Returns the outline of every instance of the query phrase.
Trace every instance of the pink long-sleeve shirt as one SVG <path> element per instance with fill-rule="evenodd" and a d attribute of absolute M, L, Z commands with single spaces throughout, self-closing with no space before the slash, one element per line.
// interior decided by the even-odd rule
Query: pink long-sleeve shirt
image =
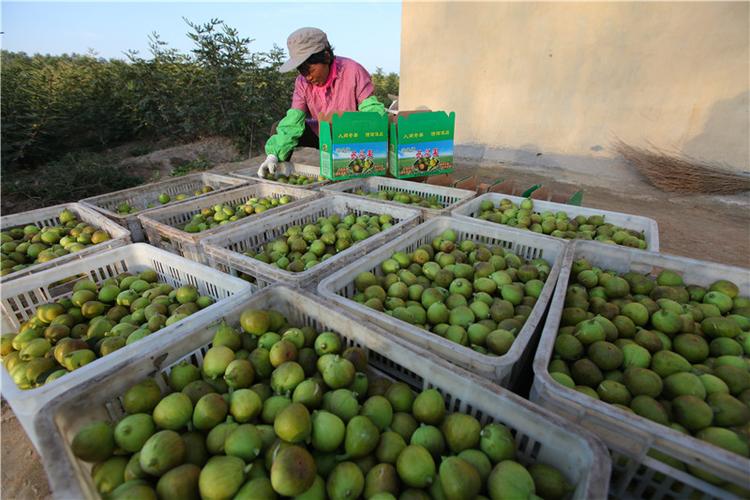
<path fill-rule="evenodd" d="M 296 80 L 291 107 L 304 112 L 308 117 L 307 121 L 315 133 L 318 134 L 318 123 L 317 118 L 321 113 L 326 114 L 334 112 L 357 111 L 359 103 L 374 94 L 374 89 L 370 75 L 367 70 L 354 60 L 338 56 L 335 56 L 328 79 L 323 86 L 316 86 L 307 82 L 303 75 L 299 75 Z"/>

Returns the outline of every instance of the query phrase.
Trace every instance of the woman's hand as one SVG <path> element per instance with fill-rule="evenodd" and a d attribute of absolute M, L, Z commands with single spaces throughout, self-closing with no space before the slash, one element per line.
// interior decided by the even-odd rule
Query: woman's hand
<path fill-rule="evenodd" d="M 267 173 L 275 174 L 279 161 L 277 156 L 273 154 L 269 154 L 265 160 L 260 166 L 258 173 L 258 177 L 264 177 Z"/>

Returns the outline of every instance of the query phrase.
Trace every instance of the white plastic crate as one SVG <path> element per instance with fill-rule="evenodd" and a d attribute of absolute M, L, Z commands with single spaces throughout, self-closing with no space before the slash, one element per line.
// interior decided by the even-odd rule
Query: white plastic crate
<path fill-rule="evenodd" d="M 172 198 L 172 205 L 195 199 L 194 192 L 204 186 L 211 186 L 214 190 L 206 194 L 213 194 L 251 183 L 248 179 L 241 179 L 209 172 L 204 172 L 169 178 L 161 181 L 83 199 L 79 202 L 102 213 L 122 226 L 130 230 L 134 242 L 145 242 L 145 236 L 138 215 L 160 208 L 164 206 L 158 200 L 159 194 L 166 193 Z M 117 212 L 117 207 L 123 203 L 127 203 L 141 210 L 128 214 L 121 214 Z M 187 200 L 173 201 L 178 194 L 188 194 Z M 153 203 L 153 208 L 144 208 Z"/>
<path fill-rule="evenodd" d="M 189 233 L 177 227 L 183 226 L 204 208 L 208 208 L 218 204 L 239 205 L 254 197 L 264 197 L 279 198 L 287 194 L 293 198 L 291 202 L 268 210 L 260 214 L 255 214 L 244 217 L 241 221 L 257 221 L 267 217 L 276 217 L 289 210 L 296 210 L 301 203 L 322 196 L 319 192 L 294 187 L 281 184 L 271 184 L 258 182 L 246 186 L 171 206 L 160 208 L 138 216 L 150 244 L 173 252 L 200 263 L 207 263 L 208 259 L 200 245 L 200 240 L 224 231 L 240 222 L 236 221 L 197 233 Z"/>
<path fill-rule="evenodd" d="M 533 199 L 535 213 L 549 211 L 555 212 L 562 211 L 567 213 L 570 218 L 580 215 L 586 216 L 597 215 L 604 215 L 604 221 L 627 229 L 643 232 L 647 245 L 647 250 L 659 252 L 659 239 L 658 226 L 655 220 L 647 217 L 608 211 L 589 207 L 584 207 Z M 486 193 L 452 210 L 452 216 L 475 219 L 479 214 L 479 207 L 483 200 L 491 200 L 496 207 L 501 199 L 508 199 L 517 205 L 526 198 L 498 193 Z M 495 224 L 489 221 L 482 221 L 491 224 Z"/>
<path fill-rule="evenodd" d="M 2 333 L 15 332 L 21 324 L 34 314 L 39 305 L 71 296 L 74 282 L 86 278 L 99 282 L 124 272 L 137 273 L 149 268 L 157 272 L 158 280 L 176 287 L 187 285 L 195 286 L 200 294 L 214 297 L 216 303 L 119 350 L 112 355 L 102 357 L 41 387 L 27 390 L 18 389 L 4 366 L 0 370 L 0 380 L 2 384 L 2 395 L 12 407 L 18 419 L 36 447 L 39 438 L 33 432 L 33 417 L 44 404 L 73 388 L 97 377 L 115 363 L 124 362 L 129 363 L 146 355 L 160 338 L 178 335 L 186 328 L 197 328 L 214 320 L 232 298 L 241 292 L 251 290 L 246 282 L 146 244 L 141 243 L 124 246 L 42 272 L 29 277 L 3 284 L 0 305 L 2 312 Z"/>
<path fill-rule="evenodd" d="M 91 245 L 78 252 L 71 253 L 47 262 L 34 264 L 23 269 L 9 274 L 0 278 L 0 283 L 2 283 L 56 267 L 67 262 L 80 259 L 93 254 L 131 243 L 131 236 L 130 232 L 99 213 L 79 203 L 66 203 L 58 205 L 0 217 L 0 228 L 4 230 L 19 226 L 34 225 L 38 227 L 60 224 L 59 215 L 65 208 L 74 213 L 80 221 L 85 222 L 106 231 L 110 235 L 110 239 L 95 245 Z"/>
<path fill-rule="evenodd" d="M 590 397 L 559 384 L 552 379 L 548 370 L 560 322 L 573 261 L 585 257 L 592 265 L 622 273 L 630 271 L 641 273 L 670 269 L 681 273 L 685 283 L 707 286 L 719 279 L 729 279 L 736 283 L 744 295 L 750 294 L 750 270 L 681 257 L 615 246 L 597 244 L 589 241 L 577 241 L 569 246 L 560 271 L 558 282 L 533 364 L 534 380 L 530 396 L 531 400 L 569 419 L 595 433 L 606 443 L 613 455 L 612 495 L 616 498 L 632 497 L 671 498 L 734 498 L 730 493 L 646 455 L 652 448 L 688 464 L 695 465 L 723 479 L 750 489 L 750 460 Z"/>
<path fill-rule="evenodd" d="M 230 172 L 229 175 L 242 179 L 251 180 L 285 186 L 291 186 L 303 189 L 316 189 L 330 182 L 326 179 L 320 181 L 318 178 L 320 174 L 320 170 L 318 166 L 311 165 L 293 162 L 288 162 L 292 167 L 290 173 L 303 176 L 313 180 L 310 184 L 302 185 L 297 185 L 270 180 L 257 176 L 258 167 L 250 167 Z"/>
<path fill-rule="evenodd" d="M 436 197 L 438 202 L 443 205 L 442 209 L 427 208 L 385 200 L 374 200 L 400 207 L 411 207 L 421 210 L 423 219 L 441 215 L 449 215 L 451 210 L 476 196 L 476 192 L 462 189 L 433 185 L 405 180 L 383 177 L 369 177 L 348 180 L 321 187 L 322 191 L 326 192 L 359 196 L 354 194 L 358 189 L 368 193 L 385 190 L 418 195 L 424 197 Z"/>
<path fill-rule="evenodd" d="M 250 221 L 238 224 L 214 236 L 201 240 L 201 244 L 211 267 L 236 276 L 243 272 L 255 279 L 255 286 L 261 288 L 277 282 L 299 287 L 306 287 L 317 284 L 322 277 L 365 255 L 417 225 L 420 214 L 418 210 L 391 206 L 376 201 L 357 199 L 341 195 L 332 195 L 304 203 L 296 209 L 275 217 L 259 221 Z M 337 214 L 343 217 L 350 213 L 361 215 L 386 214 L 393 217 L 394 225 L 390 228 L 354 244 L 347 249 L 329 258 L 308 270 L 296 273 L 275 267 L 242 254 L 248 250 L 256 250 L 271 241 L 280 237 L 292 226 L 301 226 L 312 223 L 320 217 Z"/>
<path fill-rule="evenodd" d="M 366 321 L 370 321 L 400 337 L 404 341 L 428 350 L 474 373 L 491 380 L 504 387 L 512 387 L 516 384 L 518 376 L 533 356 L 532 350 L 536 334 L 541 331 L 543 317 L 553 292 L 562 261 L 566 243 L 557 239 L 491 225 L 445 217 L 439 217 L 430 220 L 321 281 L 317 291 L 328 300 Z M 510 350 L 502 356 L 482 354 L 437 335 L 356 302 L 349 298 L 355 294 L 354 280 L 360 272 L 370 271 L 379 276 L 383 275 L 379 264 L 398 251 L 410 253 L 422 245 L 428 244 L 447 229 L 455 230 L 458 241 L 467 239 L 489 245 L 497 245 L 514 252 L 525 259 L 543 258 L 550 263 L 551 270 L 540 295 L 521 331 L 517 334 Z"/>
<path fill-rule="evenodd" d="M 229 324 L 238 325 L 240 312 L 246 308 L 279 310 L 293 325 L 312 325 L 317 330 L 334 331 L 341 335 L 346 346 L 358 346 L 368 351 L 371 371 L 408 383 L 417 391 L 436 387 L 445 397 L 447 410 L 469 413 L 477 418 L 482 425 L 495 421 L 505 424 L 514 432 L 519 460 L 526 463 L 539 462 L 557 467 L 576 488 L 570 498 L 577 500 L 606 498 L 607 494 L 610 462 L 603 445 L 590 435 L 569 428 L 564 420 L 503 389 L 433 357 L 424 350 L 413 351 L 402 346 L 387 332 L 365 325 L 353 318 L 334 310 L 318 298 L 306 292 L 276 285 L 265 289 L 243 303 L 224 308 L 223 315 Z M 42 458 L 55 498 L 98 498 L 90 473 L 90 465 L 76 459 L 70 449 L 70 443 L 78 428 L 95 419 L 117 419 L 124 414 L 118 397 L 135 383 L 154 375 L 164 390 L 167 386 L 165 380 L 171 366 L 184 359 L 199 363 L 209 346 L 219 321 L 208 327 L 194 328 L 179 336 L 172 336 L 150 351 L 149 355 L 133 362 L 111 367 L 107 373 L 50 403 L 36 420 L 36 431 L 41 437 Z"/>

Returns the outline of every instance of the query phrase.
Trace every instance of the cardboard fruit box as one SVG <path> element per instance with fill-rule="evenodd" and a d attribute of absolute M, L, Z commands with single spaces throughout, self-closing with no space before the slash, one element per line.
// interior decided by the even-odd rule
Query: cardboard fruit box
<path fill-rule="evenodd" d="M 455 119 L 455 112 L 448 113 L 444 111 L 405 111 L 390 116 L 389 131 L 389 159 L 391 175 L 397 178 L 406 178 L 451 173 L 453 169 L 453 150 Z"/>
<path fill-rule="evenodd" d="M 346 112 L 341 114 L 321 115 L 319 119 L 320 157 L 320 174 L 330 180 L 343 180 L 352 178 L 372 176 L 384 176 L 387 171 L 388 131 L 388 117 L 374 112 Z"/>

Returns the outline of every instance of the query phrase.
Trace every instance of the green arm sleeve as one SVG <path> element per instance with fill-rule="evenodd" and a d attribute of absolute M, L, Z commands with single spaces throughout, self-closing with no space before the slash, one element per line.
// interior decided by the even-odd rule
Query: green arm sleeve
<path fill-rule="evenodd" d="M 297 144 L 305 129 L 305 112 L 295 109 L 289 109 L 285 117 L 277 124 L 276 134 L 270 137 L 266 143 L 265 148 L 266 154 L 273 154 L 277 156 L 280 161 L 286 161 Z"/>
<path fill-rule="evenodd" d="M 371 95 L 371 96 L 365 99 L 360 103 L 358 107 L 358 111 L 369 112 L 377 112 L 382 116 L 386 112 L 384 104 L 380 103 L 375 95 Z"/>

